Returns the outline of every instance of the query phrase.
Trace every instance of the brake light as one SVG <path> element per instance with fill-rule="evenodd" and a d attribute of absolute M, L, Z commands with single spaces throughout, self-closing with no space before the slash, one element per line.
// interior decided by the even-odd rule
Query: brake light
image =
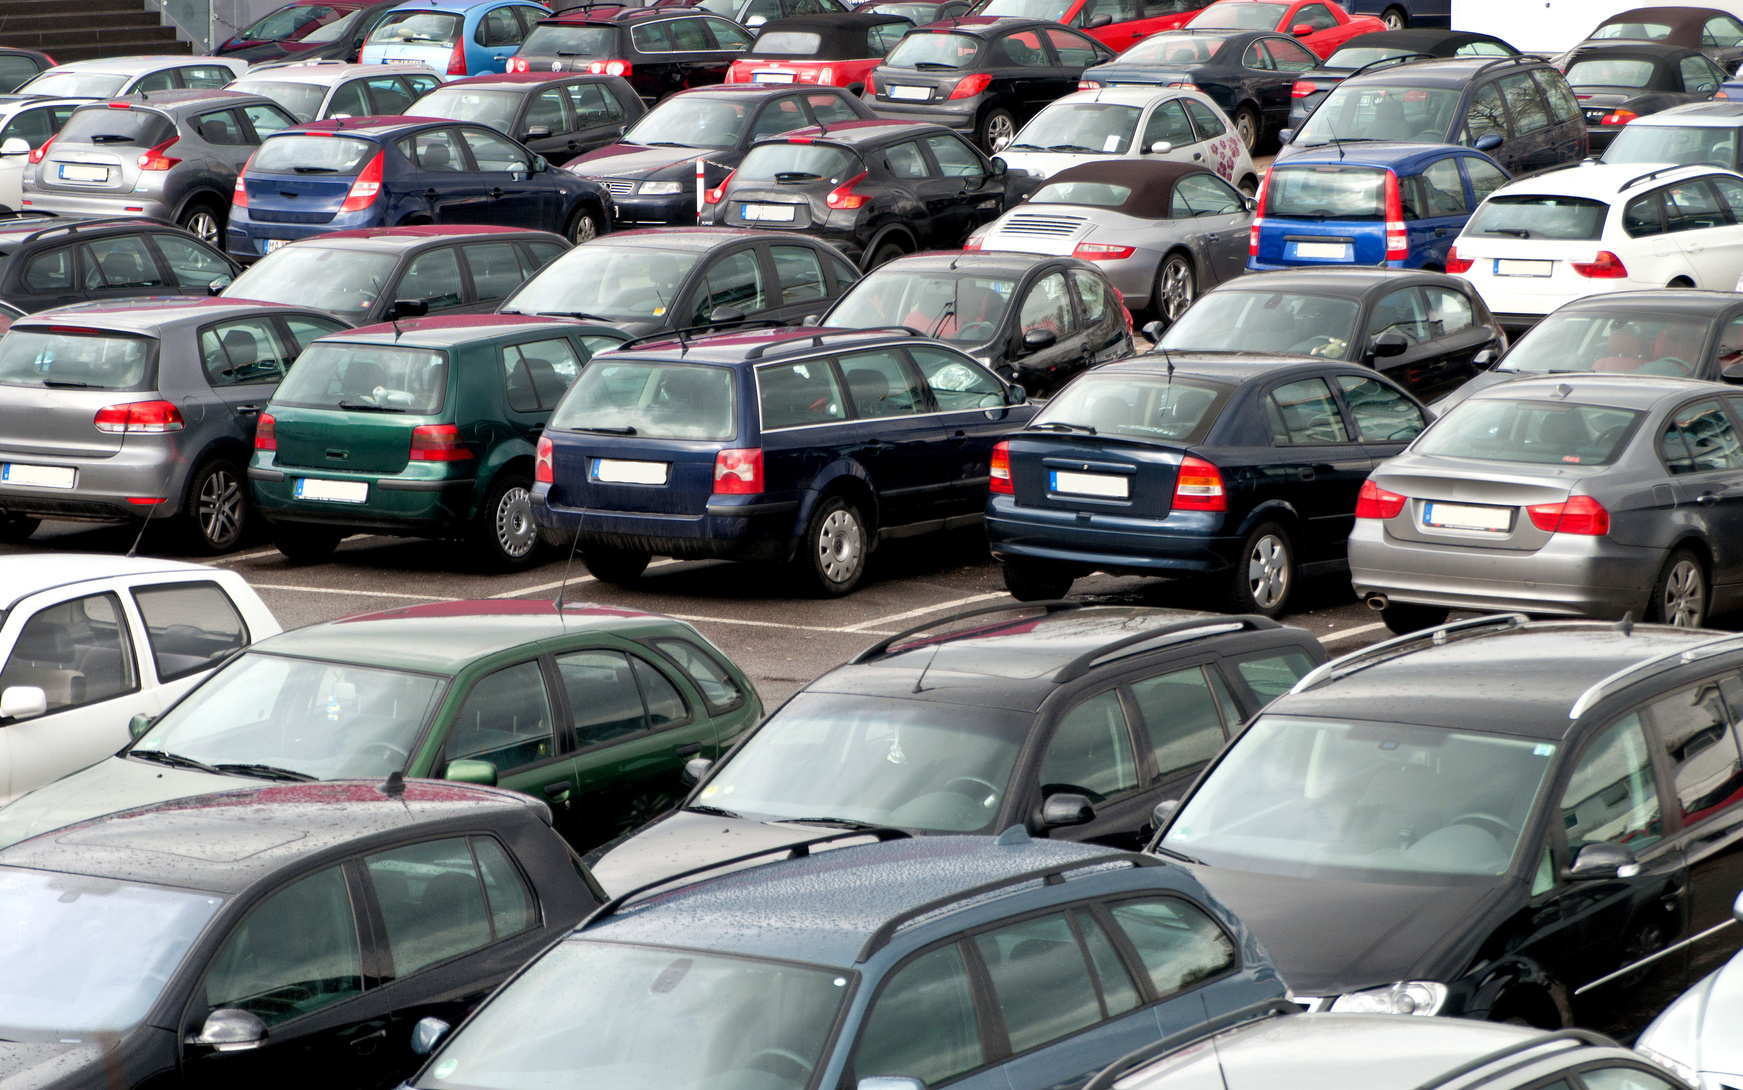
<path fill-rule="evenodd" d="M 1591 262 L 1581 262 L 1573 261 L 1569 263 L 1575 273 L 1583 277 L 1598 279 L 1615 279 L 1627 277 L 1627 271 L 1621 260 L 1610 251 L 1600 251 Z"/>
<path fill-rule="evenodd" d="M 1314 82 L 1306 80 L 1298 80 L 1293 83 L 1291 89 L 1291 97 L 1300 98 L 1307 97 L 1317 91 L 1317 86 Z"/>
<path fill-rule="evenodd" d="M 1086 79 L 1080 79 L 1077 85 L 1077 90 L 1098 89 L 1102 86 L 1099 81 Z"/>
<path fill-rule="evenodd" d="M 865 80 L 865 89 L 864 93 L 867 95 L 876 95 L 875 75 L 868 73 Z"/>
<path fill-rule="evenodd" d="M 822 85 L 833 85 L 834 81 L 833 67 L 825 66 L 815 76 L 816 82 Z M 808 73 L 801 71 L 800 76 L 802 81 Z"/>
<path fill-rule="evenodd" d="M 1183 457 L 1179 470 L 1173 501 L 1173 508 L 1179 510 L 1227 511 L 1227 501 L 1222 474 L 1215 465 L 1191 455 Z"/>
<path fill-rule="evenodd" d="M 989 490 L 995 494 L 1014 495 L 1014 488 L 1011 476 L 1009 458 L 1008 442 L 1000 441 L 992 449 L 989 466 Z"/>
<path fill-rule="evenodd" d="M 384 152 L 379 152 L 355 179 L 340 209 L 340 213 L 361 211 L 370 207 L 376 200 L 381 189 L 384 158 Z"/>
<path fill-rule="evenodd" d="M 258 420 L 255 436 L 254 445 L 254 450 L 276 452 L 277 448 L 276 439 L 276 420 L 270 413 L 262 413 Z"/>
<path fill-rule="evenodd" d="M 1385 181 L 1386 221 L 1385 227 L 1386 261 L 1403 260 L 1408 257 L 1408 243 L 1398 176 L 1393 172 L 1388 170 Z"/>
<path fill-rule="evenodd" d="M 867 195 L 855 193 L 852 188 L 867 177 L 867 172 L 863 171 L 857 175 L 849 179 L 826 196 L 825 203 L 830 209 L 857 209 L 863 207 L 869 199 Z"/>
<path fill-rule="evenodd" d="M 414 426 L 411 435 L 409 461 L 422 461 L 449 462 L 472 460 L 473 454 L 459 439 L 457 426 L 453 424 L 437 424 Z"/>
<path fill-rule="evenodd" d="M 1371 479 L 1364 482 L 1358 494 L 1354 516 L 1358 519 L 1371 519 L 1384 520 L 1393 518 L 1400 513 L 1406 502 L 1406 497 L 1381 488 Z"/>
<path fill-rule="evenodd" d="M 621 60 L 611 60 L 609 61 L 594 61 L 589 64 L 587 70 L 591 74 L 603 74 L 626 77 L 631 74 L 633 67 L 631 63 Z"/>
<path fill-rule="evenodd" d="M 517 57 L 509 58 L 507 68 L 507 72 L 512 73 L 526 73 L 530 71 L 530 65 L 526 59 Z"/>
<path fill-rule="evenodd" d="M 717 205 L 721 203 L 727 188 L 736 172 L 735 169 L 723 179 L 719 186 L 706 190 L 704 197 L 706 205 Z"/>
<path fill-rule="evenodd" d="M 162 434 L 181 430 L 184 426 L 182 416 L 174 403 L 160 400 L 111 405 L 99 409 L 93 418 L 97 431 L 114 434 Z"/>
<path fill-rule="evenodd" d="M 1090 261 L 1109 260 L 1122 260 L 1132 255 L 1135 251 L 1135 247 L 1090 243 L 1081 243 L 1075 247 L 1072 255 L 1076 258 Z"/>
<path fill-rule="evenodd" d="M 1176 89 L 1201 90 L 1194 82 L 1187 81 L 1185 82 L 1174 82 L 1167 85 L 1169 88 Z"/>
<path fill-rule="evenodd" d="M 450 76 L 463 76 L 467 74 L 467 65 L 463 41 L 457 40 L 452 51 L 446 73 Z"/>
<path fill-rule="evenodd" d="M 725 449 L 718 452 L 714 464 L 714 491 L 718 494 L 755 494 L 763 492 L 763 452 L 761 448 Z"/>
<path fill-rule="evenodd" d="M 165 154 L 166 150 L 179 141 L 179 136 L 171 136 L 169 139 L 149 149 L 136 158 L 137 165 L 144 171 L 166 171 L 183 161 Z"/>
<path fill-rule="evenodd" d="M 52 136 L 39 147 L 29 153 L 27 157 L 28 163 L 33 164 L 40 164 L 54 140 L 56 136 Z"/>
<path fill-rule="evenodd" d="M 1534 526 L 1549 533 L 1563 533 L 1588 536 L 1606 536 L 1610 528 L 1608 512 L 1598 501 L 1588 495 L 1571 496 L 1566 502 L 1528 506 L 1526 510 Z"/>
<path fill-rule="evenodd" d="M 1461 274 L 1466 272 L 1474 265 L 1474 260 L 1460 256 L 1455 246 L 1449 249 L 1444 270 L 1450 274 Z"/>
<path fill-rule="evenodd" d="M 535 459 L 535 482 L 542 483 L 554 483 L 553 454 L 553 443 L 548 437 L 541 436 L 537 444 Z"/>
<path fill-rule="evenodd" d="M 1619 109 L 1606 115 L 1601 119 L 1600 124 L 1607 126 L 1615 126 L 1624 125 L 1636 119 L 1639 115 L 1634 111 L 1623 109 Z"/>
<path fill-rule="evenodd" d="M 985 91 L 990 82 L 991 73 L 977 73 L 966 77 L 957 83 L 949 96 L 949 100 L 957 100 L 975 97 Z"/>
<path fill-rule="evenodd" d="M 1249 231 L 1249 256 L 1256 259 L 1259 253 L 1260 233 L 1263 225 L 1265 205 L 1272 168 L 1268 168 L 1261 181 L 1256 195 L 1255 206 L 1255 215 Z"/>
<path fill-rule="evenodd" d="M 965 240 L 962 249 L 965 251 L 981 251 L 984 245 L 984 236 L 972 236 Z"/>
<path fill-rule="evenodd" d="M 248 205 L 248 197 L 245 180 L 248 171 L 252 163 L 252 153 L 238 174 L 233 188 L 232 201 L 233 208 L 247 209 Z"/>

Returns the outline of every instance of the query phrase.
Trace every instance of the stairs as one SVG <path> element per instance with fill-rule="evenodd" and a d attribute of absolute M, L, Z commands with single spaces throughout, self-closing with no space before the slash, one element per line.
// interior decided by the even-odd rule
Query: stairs
<path fill-rule="evenodd" d="M 48 53 L 59 63 L 98 58 L 146 54 L 186 54 L 192 51 L 189 43 L 177 39 L 174 27 L 165 25 L 156 11 L 147 9 L 143 0 L 0 0 L 0 46 L 30 49 Z"/>

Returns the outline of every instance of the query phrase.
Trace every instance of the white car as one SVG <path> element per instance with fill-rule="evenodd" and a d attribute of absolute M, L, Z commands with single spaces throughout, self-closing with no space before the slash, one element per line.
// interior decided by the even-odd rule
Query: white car
<path fill-rule="evenodd" d="M 1209 96 L 1189 90 L 1130 87 L 1077 91 L 1051 102 L 1032 118 L 997 156 L 1012 168 L 1021 168 L 1042 179 L 1069 167 L 1115 158 L 1158 159 L 1206 166 L 1248 197 L 1256 194 L 1259 180 L 1254 164 L 1228 118 Z"/>
<path fill-rule="evenodd" d="M 155 717 L 235 651 L 282 630 L 270 611 L 240 575 L 230 571 L 174 561 L 79 554 L 23 554 L 0 557 L 0 727 L 0 804 L 116 752 L 130 740 L 129 723 L 133 716 Z"/>
<path fill-rule="evenodd" d="M 1739 953 L 1666 1007 L 1636 1040 L 1636 1050 L 1676 1073 L 1692 1086 L 1715 1089 L 1743 1086 L 1743 953 Z M 1726 923 L 1743 923 L 1743 896 L 1739 896 Z"/>
<path fill-rule="evenodd" d="M 0 96 L 0 206 L 15 211 L 22 207 L 22 179 L 30 153 L 44 145 L 57 133 L 74 110 L 88 100 L 76 98 L 26 98 L 14 96 Z"/>
<path fill-rule="evenodd" d="M 243 76 L 248 70 L 247 62 L 233 57 L 173 55 L 140 55 L 76 61 L 45 70 L 19 87 L 15 93 L 21 95 L 47 95 L 77 98 L 111 98 L 127 95 L 146 94 L 183 89 L 218 89 Z"/>
<path fill-rule="evenodd" d="M 1448 256 L 1446 270 L 1470 280 L 1503 327 L 1526 327 L 1565 303 L 1595 294 L 1664 287 L 1732 290 L 1743 269 L 1743 175 L 1710 165 L 1652 167 L 1635 164 L 1603 164 L 1589 161 L 1524 177 L 1495 189 L 1470 218 Z"/>

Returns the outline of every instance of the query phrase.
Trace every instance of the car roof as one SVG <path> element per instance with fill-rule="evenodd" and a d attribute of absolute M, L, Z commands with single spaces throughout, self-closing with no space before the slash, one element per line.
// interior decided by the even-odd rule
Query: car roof
<path fill-rule="evenodd" d="M 1010 31 L 1031 27 L 1055 29 L 1061 27 L 1059 23 L 1018 17 L 964 16 L 960 18 L 932 23 L 917 29 L 929 32 L 960 32 L 985 38 Z"/>
<path fill-rule="evenodd" d="M 215 106 L 236 105 L 273 101 L 257 94 L 219 89 L 179 89 L 145 94 L 136 92 L 106 100 L 84 103 L 90 107 L 108 107 L 112 103 L 127 103 L 172 113 Z"/>
<path fill-rule="evenodd" d="M 426 224 L 344 230 L 315 235 L 298 241 L 299 248 L 319 248 L 334 243 L 343 243 L 338 248 L 400 251 L 422 244 L 436 244 L 440 242 L 479 236 L 515 236 L 541 240 L 560 240 L 561 236 L 534 229 L 498 225 Z"/>
<path fill-rule="evenodd" d="M 392 74 L 400 72 L 434 71 L 422 65 L 384 65 L 339 63 L 330 61 L 320 61 L 285 65 L 247 73 L 241 80 L 256 79 L 317 85 L 325 85 L 364 75 Z"/>
<path fill-rule="evenodd" d="M 1382 267 L 1341 267 L 1325 266 L 1273 271 L 1244 275 L 1217 285 L 1214 291 L 1280 291 L 1327 295 L 1344 295 L 1422 278 L 1431 283 L 1454 282 L 1469 291 L 1468 284 L 1448 275 L 1417 269 L 1401 269 Z"/>
<path fill-rule="evenodd" d="M 1341 151 L 1333 144 L 1317 146 L 1276 164 L 1278 169 L 1301 165 L 1324 166 L 1328 164 L 1345 164 L 1410 168 L 1457 155 L 1471 155 L 1483 159 L 1482 153 L 1454 145 L 1396 141 L 1362 141 L 1343 145 Z"/>
<path fill-rule="evenodd" d="M 453 119 L 430 118 L 412 115 L 373 115 L 364 117 L 332 118 L 307 122 L 287 127 L 271 134 L 268 139 L 286 134 L 298 134 L 312 132 L 340 132 L 383 140 L 430 125 L 477 124 L 469 122 L 458 122 Z"/>
<path fill-rule="evenodd" d="M 577 12 L 571 9 L 540 20 L 540 24 L 573 25 L 618 25 L 625 22 L 665 18 L 690 17 L 715 14 L 703 9 L 689 6 L 667 7 L 648 7 L 604 5 L 583 8 Z"/>
<path fill-rule="evenodd" d="M 1507 196 L 1536 193 L 1605 199 L 1613 199 L 1649 180 L 1654 184 L 1663 184 L 1679 179 L 1710 174 L 1732 174 L 1724 168 L 1711 164 L 1701 164 L 1653 167 L 1640 164 L 1606 163 L 1593 160 L 1584 160 L 1577 163 L 1532 173 L 1505 183 L 1495 193 Z"/>
<path fill-rule="evenodd" d="M 1166 356 L 1153 350 L 1097 367 L 1096 373 L 1142 375 L 1148 377 L 1167 377 L 1172 359 L 1174 377 L 1187 379 L 1198 378 L 1234 386 L 1256 381 L 1267 381 L 1277 374 L 1301 370 L 1373 375 L 1373 369 L 1340 360 L 1265 353 L 1224 353 L 1206 354 L 1189 351 L 1172 351 Z"/>
<path fill-rule="evenodd" d="M 1408 28 L 1399 30 L 1371 32 L 1359 35 L 1339 46 L 1340 50 L 1346 48 L 1409 48 L 1416 51 L 1428 52 L 1426 47 L 1440 47 L 1452 43 L 1460 45 L 1478 42 L 1497 42 L 1507 44 L 1500 39 L 1486 33 L 1430 28 Z"/>
<path fill-rule="evenodd" d="M 929 135 L 936 131 L 950 131 L 944 126 L 932 122 L 861 118 L 853 120 L 830 124 L 826 127 L 812 126 L 797 129 L 758 143 L 809 143 L 819 139 L 832 143 L 851 145 L 869 144 L 918 135 Z"/>
<path fill-rule="evenodd" d="M 1733 127 L 1743 124 L 1743 101 L 1709 101 L 1682 105 L 1640 116 L 1628 124 L 1650 126 L 1659 125 Z"/>
<path fill-rule="evenodd" d="M 25 241 L 32 235 L 63 230 L 70 234 L 103 229 L 122 228 L 132 230 L 155 228 L 172 229 L 169 224 L 130 217 L 78 216 L 61 216 L 50 213 L 24 212 L 0 217 L 0 245 Z"/>
<path fill-rule="evenodd" d="M 567 72 L 533 72 L 488 74 L 447 81 L 443 88 L 464 87 L 482 88 L 497 85 L 520 87 L 557 82 L 569 82 L 579 80 L 586 82 L 603 82 L 622 78 L 592 73 L 571 71 Z"/>
<path fill-rule="evenodd" d="M 401 4 L 390 10 L 437 10 L 451 12 L 464 13 L 476 8 L 504 3 L 516 2 L 532 5 L 535 0 L 414 0 Z"/>
<path fill-rule="evenodd" d="M 639 228 L 613 232 L 598 241 L 616 245 L 628 245 L 667 250 L 710 250 L 730 242 L 774 237 L 774 233 L 752 229 L 717 226 Z M 814 240 L 812 236 L 782 235 L 779 240 L 785 243 L 797 242 L 803 245 Z"/>
<path fill-rule="evenodd" d="M 491 314 L 453 314 L 401 319 L 396 323 L 385 321 L 327 335 L 325 339 L 438 349 L 447 349 L 480 342 L 487 342 L 526 331 L 541 331 L 594 328 L 591 324 L 535 315 Z"/>
<path fill-rule="evenodd" d="M 1586 296 L 1563 305 L 1553 313 L 1581 311 L 1641 308 L 1656 313 L 1679 313 L 1715 316 L 1730 308 L 1743 303 L 1743 292 L 1691 288 L 1672 291 L 1649 289 Z"/>
<path fill-rule="evenodd" d="M 0 865 L 158 884 L 226 894 L 236 894 L 306 858 L 383 834 L 449 819 L 496 813 L 536 812 L 543 805 L 510 791 L 435 781 L 405 781 L 403 794 L 387 794 L 382 781 L 351 780 L 267 785 L 167 801 L 113 813 L 22 841 L 0 851 Z"/>
<path fill-rule="evenodd" d="M 319 312 L 317 308 L 221 297 L 163 296 L 97 301 L 57 308 L 54 313 L 38 312 L 16 319 L 14 325 L 20 327 L 74 325 L 147 332 L 154 332 L 167 326 L 189 322 L 201 323 L 276 309 Z"/>
<path fill-rule="evenodd" d="M 759 35 L 772 31 L 803 31 L 812 30 L 825 32 L 856 28 L 863 29 L 876 26 L 910 22 L 905 16 L 865 11 L 827 12 L 769 20 L 760 27 Z"/>
<path fill-rule="evenodd" d="M 1712 382 L 1695 378 L 1608 372 L 1570 372 L 1514 380 L 1489 386 L 1470 394 L 1470 399 L 1542 399 L 1564 404 L 1584 404 L 1648 410 L 1666 401 L 1680 401 L 1689 394 L 1718 393 Z"/>
<path fill-rule="evenodd" d="M 90 580 L 131 577 L 156 574 L 179 574 L 213 570 L 203 565 L 155 558 L 76 553 L 45 553 L 12 554 L 0 558 L 0 606 L 0 610 L 9 610 L 24 597 L 44 589 Z"/>
<path fill-rule="evenodd" d="M 986 272 L 1005 273 L 1019 278 L 1041 263 L 1062 260 L 1059 255 L 1034 254 L 1009 251 L 933 251 L 907 255 L 898 259 L 902 271 L 943 271 L 952 270 L 965 273 Z"/>
<path fill-rule="evenodd" d="M 1715 14 L 1730 14 L 1720 9 L 1709 7 L 1683 6 L 1651 6 L 1622 11 L 1601 20 L 1597 27 L 1618 23 L 1641 22 L 1660 22 L 1676 28 L 1691 22 L 1704 22 Z"/>
<path fill-rule="evenodd" d="M 1397 64 L 1350 77 L 1346 84 L 1386 83 L 1406 85 L 1421 85 L 1454 88 L 1463 86 L 1481 70 L 1491 65 L 1505 65 L 1522 70 L 1549 67 L 1547 63 L 1537 58 L 1527 56 L 1518 58 L 1472 57 L 1456 57 L 1414 61 Z"/>
<path fill-rule="evenodd" d="M 167 67 L 190 66 L 205 63 L 221 63 L 226 59 L 219 57 L 196 57 L 189 55 L 139 55 L 75 61 L 59 65 L 49 71 L 76 70 L 82 72 L 92 72 L 127 75 L 136 75 Z"/>
<path fill-rule="evenodd" d="M 1182 90 L 1150 86 L 1125 85 L 1106 88 L 1074 90 L 1054 102 L 1100 102 L 1141 106 L 1177 97 L 1194 98 L 1191 94 L 1182 95 Z"/>
<path fill-rule="evenodd" d="M 701 97 L 722 96 L 753 96 L 770 97 L 780 94 L 792 94 L 794 84 L 756 83 L 752 84 L 719 84 L 682 90 L 667 97 L 663 102 Z M 807 93 L 829 92 L 841 90 L 832 86 L 807 86 Z"/>

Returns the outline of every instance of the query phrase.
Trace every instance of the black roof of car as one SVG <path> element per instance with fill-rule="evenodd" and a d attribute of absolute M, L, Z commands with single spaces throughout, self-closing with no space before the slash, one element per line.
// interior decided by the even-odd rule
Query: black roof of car
<path fill-rule="evenodd" d="M 957 252 L 944 251 L 914 254 L 899 259 L 901 271 L 957 271 L 967 273 L 1000 273 L 1020 277 L 1038 265 L 1063 259 L 1058 255 L 995 251 Z"/>
<path fill-rule="evenodd" d="M 748 84 L 719 84 L 682 90 L 666 98 L 662 103 L 693 98 L 726 95 L 742 97 L 771 97 L 782 94 L 792 94 L 794 84 L 774 83 L 752 83 Z M 806 86 L 807 94 L 838 92 L 846 95 L 845 89 L 829 86 Z"/>
<path fill-rule="evenodd" d="M 1551 67 L 1546 61 L 1530 56 L 1505 58 L 1453 57 L 1403 63 L 1350 77 L 1346 84 L 1367 82 L 1461 88 L 1485 70 L 1503 67 L 1522 70 Z"/>
<path fill-rule="evenodd" d="M 660 17 L 679 17 L 714 14 L 698 7 L 650 7 L 590 4 L 584 4 L 577 8 L 560 9 L 550 17 L 538 20 L 538 25 L 583 25 L 587 24 L 612 25 Z"/>
<path fill-rule="evenodd" d="M 1342 44 L 1338 49 L 1355 48 L 1400 48 L 1441 57 L 1452 57 L 1457 48 L 1472 43 L 1490 43 L 1513 49 L 1511 45 L 1500 38 L 1481 33 L 1430 28 L 1412 28 L 1392 31 L 1381 31 L 1359 35 Z"/>
<path fill-rule="evenodd" d="M 64 232 L 70 234 L 121 232 L 134 232 L 153 229 L 180 232 L 179 228 L 164 222 L 123 216 L 108 217 L 67 215 L 61 216 L 48 213 L 24 212 L 0 217 L 0 246 L 17 245 Z"/>
<path fill-rule="evenodd" d="M 964 16 L 958 19 L 952 19 L 930 24 L 920 30 L 930 33 L 943 33 L 952 32 L 970 34 L 982 37 L 991 37 L 1008 32 L 1027 28 L 1058 29 L 1061 24 L 1049 21 L 1017 17 Z"/>
<path fill-rule="evenodd" d="M 298 240 L 299 248 L 326 248 L 398 253 L 421 247 L 430 247 L 464 241 L 564 241 L 561 236 L 535 229 L 476 225 L 405 225 L 396 227 L 367 228 L 321 234 Z"/>
<path fill-rule="evenodd" d="M 1337 267 L 1326 266 L 1249 274 L 1227 281 L 1213 289 L 1221 291 L 1270 290 L 1322 295 L 1331 294 L 1347 295 L 1418 282 L 1444 284 L 1469 290 L 1468 283 L 1457 277 L 1423 270 L 1374 267 Z"/>
<path fill-rule="evenodd" d="M 1098 375 L 1106 374 L 1163 377 L 1169 374 L 1168 363 L 1171 358 L 1174 367 L 1172 373 L 1175 378 L 1197 378 L 1234 386 L 1269 378 L 1278 373 L 1302 369 L 1339 370 L 1346 373 L 1373 376 L 1373 369 L 1341 360 L 1280 353 L 1251 352 L 1207 353 L 1187 351 L 1170 351 L 1167 357 L 1154 351 L 1099 366 L 1093 372 Z"/>
<path fill-rule="evenodd" d="M 830 143 L 856 147 L 924 135 L 930 135 L 935 131 L 948 131 L 944 126 L 929 122 L 896 121 L 873 118 L 862 118 L 828 125 L 825 129 L 814 126 L 797 129 L 757 143 L 813 143 L 821 140 Z"/>
<path fill-rule="evenodd" d="M 772 33 L 793 32 L 818 34 L 823 39 L 817 52 L 807 55 L 830 59 L 870 59 L 873 55 L 868 51 L 867 31 L 872 27 L 894 24 L 912 25 L 910 20 L 903 16 L 870 12 L 829 12 L 767 21 L 759 29 L 759 42 Z M 777 52 L 758 54 L 754 46 L 743 55 L 748 58 L 783 55 Z"/>
<path fill-rule="evenodd" d="M 1658 23 L 1670 26 L 1673 33 L 1681 29 L 1699 29 L 1716 14 L 1730 14 L 1720 9 L 1709 7 L 1683 6 L 1653 6 L 1627 10 L 1612 15 L 1602 20 L 1595 29 L 1618 23 Z"/>
<path fill-rule="evenodd" d="M 1668 291 L 1660 289 L 1645 289 L 1633 291 L 1587 296 L 1563 305 L 1556 311 L 1638 309 L 1644 312 L 1692 314 L 1715 317 L 1732 307 L 1743 304 L 1743 293 L 1703 289 Z"/>
<path fill-rule="evenodd" d="M 769 238 L 773 233 L 759 230 L 719 226 L 691 226 L 687 227 L 655 227 L 612 232 L 605 240 L 613 245 L 626 244 L 666 250 L 686 250 L 707 251 L 730 242 L 760 238 Z M 780 234 L 779 238 L 782 243 L 817 244 L 827 247 L 827 243 L 810 236 Z"/>
<path fill-rule="evenodd" d="M 1579 43 L 1569 52 L 1569 60 L 1575 60 L 1598 54 L 1640 57 L 1649 57 L 1660 60 L 1676 59 L 1700 52 L 1690 47 L 1659 42 L 1620 39 L 1606 40 L 1590 40 Z"/>
<path fill-rule="evenodd" d="M 1678 106 L 1646 116 L 1655 118 L 1655 124 L 1667 118 L 1684 117 L 1707 117 L 1732 118 L 1743 122 L 1743 101 L 1712 100 Z"/>

